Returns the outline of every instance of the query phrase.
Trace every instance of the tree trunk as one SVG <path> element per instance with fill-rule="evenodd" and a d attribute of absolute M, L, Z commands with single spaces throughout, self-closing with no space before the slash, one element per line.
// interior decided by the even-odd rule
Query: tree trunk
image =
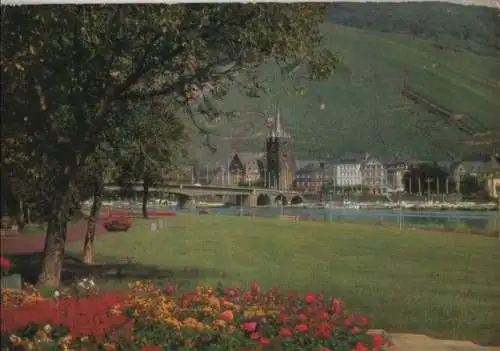
<path fill-rule="evenodd" d="M 143 218 L 148 218 L 148 214 L 147 203 L 149 196 L 149 190 L 150 182 L 148 177 L 144 177 L 143 182 L 143 189 L 142 208 L 142 212 Z"/>
<path fill-rule="evenodd" d="M 31 222 L 31 214 L 30 205 L 28 205 L 24 204 L 23 208 L 23 212 L 25 219 L 26 224 L 30 224 Z"/>
<path fill-rule="evenodd" d="M 89 264 L 93 264 L 93 256 L 94 252 L 93 250 L 93 246 L 95 235 L 96 227 L 96 223 L 98 219 L 101 206 L 102 202 L 102 186 L 101 188 L 102 181 L 97 179 L 94 189 L 94 198 L 92 206 L 90 215 L 88 219 L 87 229 L 85 237 L 83 252 L 84 257 L 83 258 L 84 263 Z"/>
<path fill-rule="evenodd" d="M 44 253 L 41 265 L 41 270 L 38 279 L 38 286 L 45 288 L 58 288 L 60 283 L 64 254 L 65 245 L 67 234 L 67 228 L 69 208 L 69 181 L 59 182 L 59 188 L 53 199 L 46 233 Z"/>
<path fill-rule="evenodd" d="M 18 227 L 18 230 L 21 231 L 25 226 L 24 206 L 22 200 L 17 200 L 16 198 L 16 223 Z"/>

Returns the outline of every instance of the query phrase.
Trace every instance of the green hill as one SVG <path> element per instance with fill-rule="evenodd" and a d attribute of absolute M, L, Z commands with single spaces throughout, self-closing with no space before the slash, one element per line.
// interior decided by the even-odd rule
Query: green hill
<path fill-rule="evenodd" d="M 264 116 L 258 114 L 270 110 L 273 104 L 279 102 L 281 113 L 294 138 L 296 156 L 302 158 L 334 157 L 347 152 L 370 152 L 376 154 L 388 154 L 404 152 L 423 158 L 445 159 L 449 149 L 458 155 L 476 152 L 476 148 L 466 147 L 459 142 L 469 138 L 403 97 L 401 91 L 405 79 L 415 90 L 457 113 L 469 115 L 491 128 L 500 126 L 500 61 L 498 57 L 487 57 L 468 52 L 459 52 L 436 45 L 434 41 L 415 38 L 409 35 L 375 32 L 328 23 L 323 26 L 325 38 L 330 48 L 340 55 L 342 62 L 334 76 L 327 82 L 304 82 L 304 94 L 293 90 L 291 82 L 283 79 L 276 69 L 269 67 L 263 68 L 262 77 L 269 80 L 270 94 L 259 98 L 249 98 L 235 90 L 231 92 L 225 102 L 225 109 L 240 111 L 241 117 L 219 124 L 214 130 L 214 143 L 219 149 L 215 158 L 223 159 L 231 151 L 262 151 L 266 133 Z"/>
<path fill-rule="evenodd" d="M 329 16 L 330 20 L 338 24 L 357 28 L 390 33 L 396 33 L 412 35 L 420 38 L 433 40 L 436 45 L 460 51 L 470 51 L 483 55 L 496 56 L 500 47 L 500 21 L 498 9 L 484 6 L 464 6 L 441 2 L 379 3 L 367 3 L 339 2 L 332 4 Z"/>

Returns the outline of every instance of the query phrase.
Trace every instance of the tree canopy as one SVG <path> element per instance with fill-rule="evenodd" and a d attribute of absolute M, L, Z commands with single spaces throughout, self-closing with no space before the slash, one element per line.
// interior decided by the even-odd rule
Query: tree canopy
<path fill-rule="evenodd" d="M 213 114 L 215 110 L 208 108 L 212 101 L 224 96 L 230 86 L 238 84 L 252 91 L 259 88 L 251 73 L 263 63 L 271 59 L 284 66 L 307 65 L 309 79 L 323 79 L 330 75 L 336 65 L 336 57 L 323 47 L 318 25 L 324 20 L 327 4 L 222 4 L 49 6 L 2 7 L 2 39 L 1 58 L 2 80 L 2 128 L 20 140 L 27 154 L 34 159 L 43 160 L 43 168 L 49 179 L 46 183 L 49 203 L 46 243 L 39 283 L 45 286 L 55 286 L 59 284 L 69 210 L 72 199 L 71 190 L 88 160 L 102 144 L 114 144 L 131 128 L 137 128 L 139 139 L 151 130 L 149 122 L 142 125 L 140 120 L 123 111 L 123 105 L 147 104 L 149 99 L 160 96 L 173 117 L 190 116 L 193 120 L 196 116 Z"/>

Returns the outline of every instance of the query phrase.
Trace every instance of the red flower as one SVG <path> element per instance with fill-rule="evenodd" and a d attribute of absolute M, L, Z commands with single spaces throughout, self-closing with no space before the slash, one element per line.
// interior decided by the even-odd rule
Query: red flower
<path fill-rule="evenodd" d="M 319 318 L 324 320 L 329 318 L 329 313 L 325 311 L 324 312 L 323 310 L 319 312 Z"/>
<path fill-rule="evenodd" d="M 261 336 L 259 332 L 255 332 L 251 334 L 250 339 L 256 341 L 254 340 L 259 340 Z"/>
<path fill-rule="evenodd" d="M 331 335 L 331 327 L 328 323 L 324 322 L 321 322 L 318 327 L 317 334 L 318 337 L 328 339 Z"/>
<path fill-rule="evenodd" d="M 367 345 L 361 341 L 360 341 L 358 342 L 357 342 L 353 351 L 369 351 L 369 349 Z"/>
<path fill-rule="evenodd" d="M 356 334 L 360 333 L 361 331 L 361 330 L 358 326 L 354 326 L 351 331 L 351 333 L 355 335 Z"/>
<path fill-rule="evenodd" d="M 0 256 L 0 266 L 1 268 L 6 270 L 10 269 L 10 268 L 12 264 L 10 260 L 9 259 L 2 256 Z"/>
<path fill-rule="evenodd" d="M 375 351 L 379 350 L 385 343 L 385 339 L 382 335 L 378 334 L 373 334 L 371 335 L 372 341 L 372 346 L 374 350 Z"/>
<path fill-rule="evenodd" d="M 301 332 L 299 333 L 304 333 L 308 331 L 309 329 L 308 325 L 306 324 L 297 324 L 295 327 L 296 331 Z"/>
<path fill-rule="evenodd" d="M 260 344 L 264 346 L 266 346 L 270 344 L 272 340 L 271 339 L 266 337 L 262 337 L 261 339 L 260 337 Z"/>
<path fill-rule="evenodd" d="M 308 319 L 307 315 L 306 315 L 302 313 L 298 315 L 297 316 L 297 320 L 302 321 L 306 321 Z"/>
<path fill-rule="evenodd" d="M 280 331 L 280 335 L 284 337 L 292 337 L 293 335 L 293 334 L 289 328 L 281 328 Z"/>
<path fill-rule="evenodd" d="M 165 292 L 170 295 L 171 294 L 173 294 L 176 290 L 176 289 L 175 285 L 169 283 L 169 284 L 166 285 L 164 289 Z"/>
<path fill-rule="evenodd" d="M 256 322 L 248 322 L 241 324 L 240 328 L 248 332 L 254 332 L 256 330 L 257 324 Z"/>
<path fill-rule="evenodd" d="M 253 282 L 250 285 L 250 291 L 254 293 L 260 293 L 261 289 L 261 287 L 257 284 L 259 283 Z"/>
<path fill-rule="evenodd" d="M 280 314 L 280 322 L 283 323 L 283 324 L 288 322 L 289 320 L 289 319 L 288 315 L 284 314 Z"/>
<path fill-rule="evenodd" d="M 243 295 L 243 299 L 246 301 L 251 301 L 253 298 L 252 294 L 249 292 L 245 292 Z"/>
<path fill-rule="evenodd" d="M 331 310 L 333 313 L 334 314 L 342 314 L 344 305 L 343 301 L 337 298 L 334 298 L 332 302 L 331 309 Z"/>
<path fill-rule="evenodd" d="M 304 296 L 304 301 L 307 303 L 311 303 L 315 301 L 316 301 L 316 295 L 312 293 L 309 293 Z"/>

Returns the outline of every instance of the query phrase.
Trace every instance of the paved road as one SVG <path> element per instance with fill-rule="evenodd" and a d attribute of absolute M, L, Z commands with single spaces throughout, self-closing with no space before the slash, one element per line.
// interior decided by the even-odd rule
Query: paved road
<path fill-rule="evenodd" d="M 1 251 L 3 255 L 23 254 L 40 252 L 43 251 L 45 242 L 45 233 L 26 236 L 22 235 L 4 237 L 0 238 Z M 82 220 L 68 227 L 67 238 L 67 242 L 82 240 L 84 238 L 87 226 L 87 220 Z M 107 232 L 102 223 L 102 221 L 99 221 L 96 226 L 96 235 L 101 235 Z"/>

